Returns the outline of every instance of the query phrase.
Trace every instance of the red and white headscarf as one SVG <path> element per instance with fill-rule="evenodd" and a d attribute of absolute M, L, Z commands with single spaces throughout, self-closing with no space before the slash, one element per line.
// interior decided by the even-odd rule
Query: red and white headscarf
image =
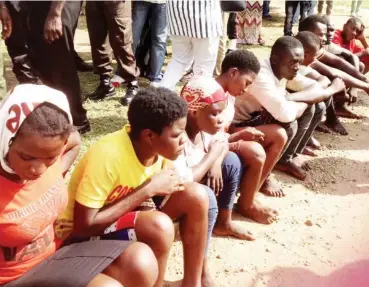
<path fill-rule="evenodd" d="M 47 102 L 54 105 L 62 110 L 67 114 L 71 124 L 72 124 L 72 117 L 71 115 L 68 101 L 65 95 L 59 91 L 43 85 L 23 84 L 15 87 L 0 103 L 0 162 L 1 166 L 6 172 L 15 174 L 14 172 L 8 164 L 6 159 L 11 141 L 16 135 L 19 129 L 27 116 L 29 116 L 36 107 L 43 103 Z"/>
<path fill-rule="evenodd" d="M 223 89 L 220 85 L 214 78 L 206 76 L 200 76 L 191 79 L 183 88 L 181 92 L 181 97 L 187 101 L 188 105 L 189 112 L 193 112 L 202 109 L 211 104 L 226 100 L 227 98 L 226 94 Z"/>

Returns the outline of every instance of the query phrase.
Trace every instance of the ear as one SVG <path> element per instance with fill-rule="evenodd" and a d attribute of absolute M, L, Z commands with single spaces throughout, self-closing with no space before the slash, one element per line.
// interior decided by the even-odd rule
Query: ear
<path fill-rule="evenodd" d="M 272 56 L 271 54 L 270 60 L 271 64 L 277 64 L 278 63 L 278 59 L 277 55 L 273 54 Z"/>
<path fill-rule="evenodd" d="M 228 70 L 228 74 L 230 78 L 235 78 L 238 72 L 238 69 L 236 68 L 232 68 Z"/>
<path fill-rule="evenodd" d="M 154 135 L 153 131 L 150 130 L 150 129 L 146 129 L 141 132 L 141 138 L 145 141 L 149 143 L 153 143 L 152 142 Z"/>

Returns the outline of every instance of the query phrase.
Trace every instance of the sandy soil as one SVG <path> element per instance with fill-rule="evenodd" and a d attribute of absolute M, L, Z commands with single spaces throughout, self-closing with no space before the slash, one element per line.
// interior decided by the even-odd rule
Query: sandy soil
<path fill-rule="evenodd" d="M 280 199 L 257 195 L 260 201 L 279 210 L 280 214 L 279 221 L 270 226 L 263 226 L 236 215 L 234 218 L 256 235 L 257 241 L 247 242 L 226 238 L 213 238 L 209 255 L 211 272 L 221 286 L 284 287 L 306 286 L 311 287 L 365 287 L 369 286 L 369 156 L 369 120 L 343 120 L 350 134 L 348 137 L 327 135 L 317 133 L 316 136 L 324 146 L 316 159 L 306 157 L 313 169 L 304 183 L 278 173 L 273 174 L 283 186 L 287 197 Z M 283 23 L 283 1 L 271 1 L 273 21 L 265 22 L 263 32 L 267 47 L 250 47 L 260 58 L 268 56 L 268 50 L 278 36 L 282 35 Z M 180 242 L 176 242 L 171 254 L 166 280 L 173 282 L 181 279 L 183 275 L 182 264 L 182 248 Z M 82 54 L 89 53 L 88 35 L 86 30 L 78 29 L 76 36 L 76 49 Z M 359 102 L 355 104 L 354 110 L 363 115 L 368 115 L 369 97 L 362 92 Z M 337 27 L 341 27 L 347 17 L 342 15 L 333 17 Z M 9 62 L 6 71 L 8 83 L 14 81 Z M 369 19 L 369 10 L 363 10 L 365 17 L 367 23 Z M 349 3 L 347 3 L 347 14 L 349 10 Z M 174 287 L 178 284 L 168 284 Z"/>

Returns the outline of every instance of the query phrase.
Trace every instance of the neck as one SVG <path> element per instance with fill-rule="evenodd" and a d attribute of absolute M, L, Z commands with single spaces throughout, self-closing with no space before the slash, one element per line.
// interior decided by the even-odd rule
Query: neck
<path fill-rule="evenodd" d="M 341 36 L 342 38 L 344 43 L 346 44 L 350 41 L 348 41 L 346 35 L 344 31 L 341 32 Z"/>
<path fill-rule="evenodd" d="M 270 62 L 271 68 L 273 72 L 273 73 L 278 80 L 284 79 L 283 78 L 279 73 L 277 65 L 273 64 L 271 63 L 273 62 Z"/>
<path fill-rule="evenodd" d="M 228 79 L 226 74 L 222 74 L 216 78 L 216 81 L 220 84 L 224 91 L 224 92 L 228 92 L 227 85 Z"/>
<path fill-rule="evenodd" d="M 186 132 L 190 140 L 193 141 L 196 137 L 201 131 L 196 123 L 196 120 L 191 117 L 188 117 L 186 128 Z"/>
<path fill-rule="evenodd" d="M 26 181 L 21 179 L 18 175 L 14 174 L 11 174 L 7 172 L 3 169 L 1 165 L 0 166 L 0 176 L 1 176 L 9 180 L 17 183 L 21 183 L 22 184 L 26 182 Z"/>
<path fill-rule="evenodd" d="M 138 159 L 142 165 L 147 167 L 153 165 L 155 162 L 157 158 L 157 155 L 153 154 L 152 149 L 151 147 L 147 146 L 138 139 L 136 140 L 131 138 L 132 145 L 136 155 Z"/>

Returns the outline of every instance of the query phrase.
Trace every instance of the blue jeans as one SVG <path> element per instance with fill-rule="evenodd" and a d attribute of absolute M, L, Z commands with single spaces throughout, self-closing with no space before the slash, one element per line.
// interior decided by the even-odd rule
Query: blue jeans
<path fill-rule="evenodd" d="M 223 209 L 229 210 L 233 209 L 234 201 L 239 188 L 239 185 L 242 173 L 242 165 L 241 161 L 237 155 L 233 152 L 229 152 L 225 158 L 222 165 L 223 188 L 216 199 L 214 191 L 207 186 L 203 186 L 207 189 L 209 198 L 208 226 L 208 238 L 206 248 L 206 252 L 207 254 L 209 244 L 214 226 L 215 225 L 218 213 L 218 208 Z"/>
<path fill-rule="evenodd" d="M 270 0 L 264 0 L 263 3 L 263 16 L 268 16 L 270 12 Z"/>
<path fill-rule="evenodd" d="M 166 43 L 168 31 L 167 26 L 168 26 L 167 21 L 166 4 L 159 4 L 141 1 L 135 1 L 133 5 L 132 14 L 132 23 L 133 45 L 133 52 L 135 53 L 140 40 L 143 28 L 148 17 L 150 17 L 151 44 L 150 55 L 150 71 L 148 77 L 151 81 L 159 81 L 162 67 L 164 62 L 166 50 Z"/>

